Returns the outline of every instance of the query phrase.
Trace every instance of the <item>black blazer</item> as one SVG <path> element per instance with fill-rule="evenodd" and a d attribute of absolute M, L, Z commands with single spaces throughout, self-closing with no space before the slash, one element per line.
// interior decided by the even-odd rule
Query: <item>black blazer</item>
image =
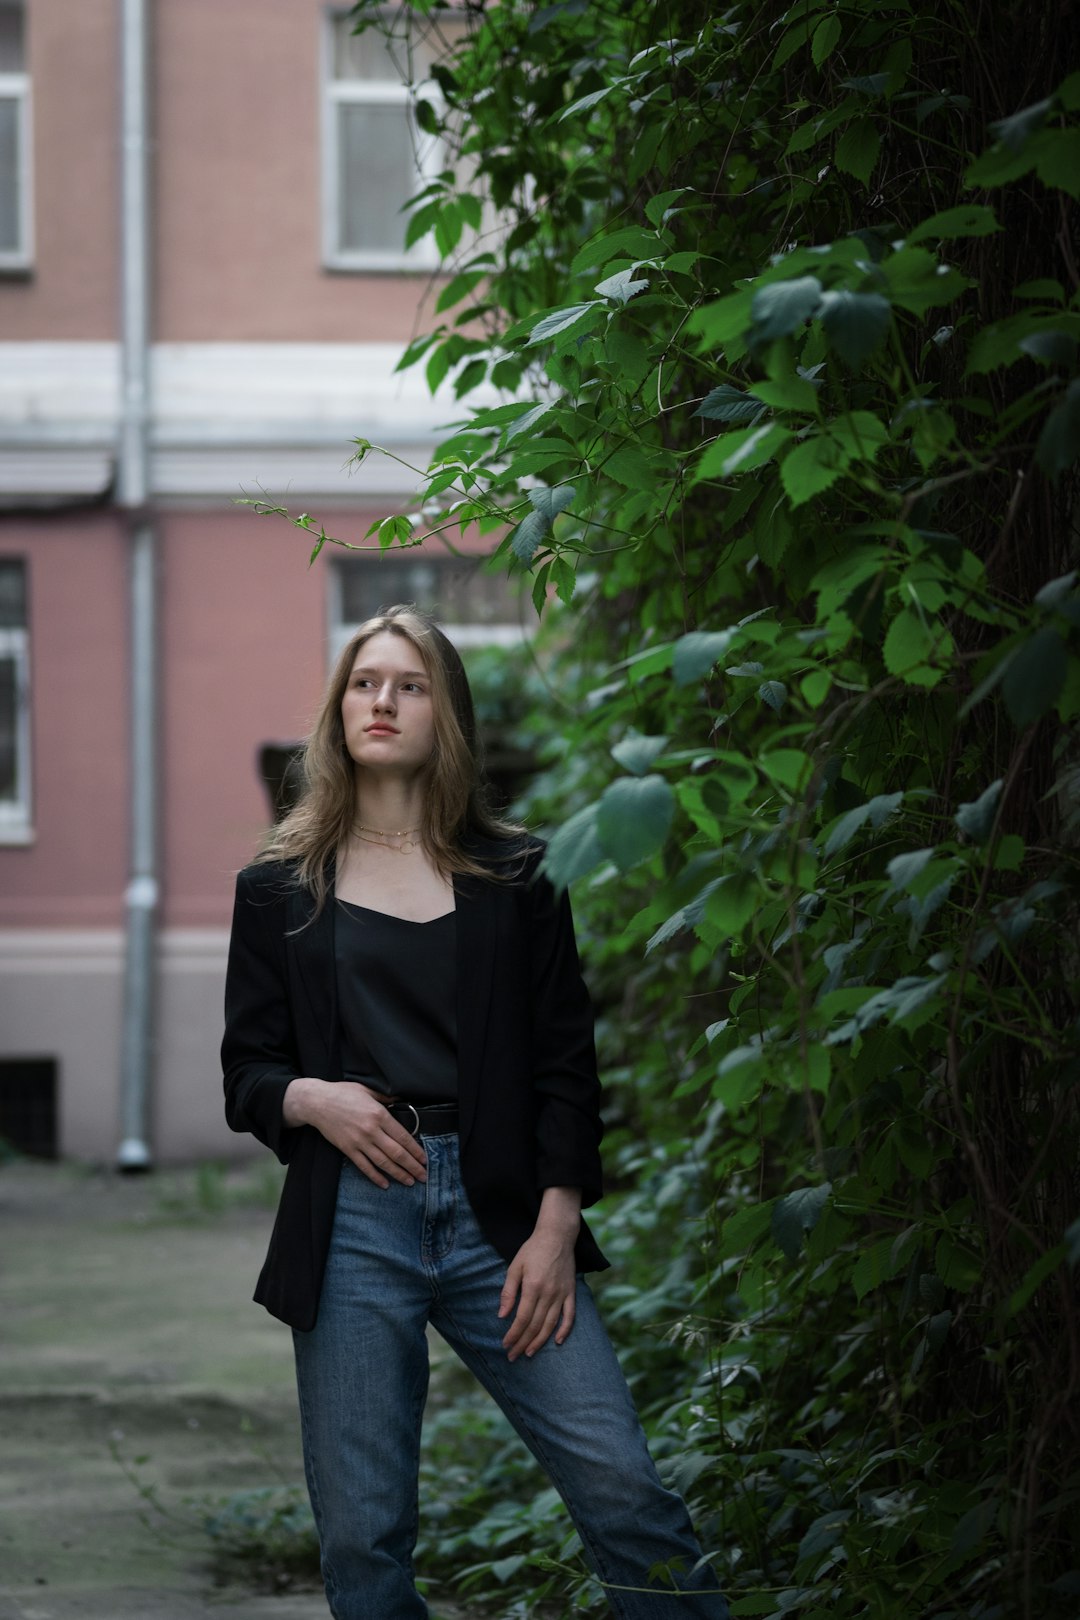
<path fill-rule="evenodd" d="M 586 1207 L 601 1195 L 599 1099 L 591 1007 L 579 964 L 568 898 L 536 873 L 544 846 L 531 840 L 510 867 L 521 871 L 509 881 L 455 877 L 460 1134 L 463 1184 L 483 1232 L 508 1262 L 533 1229 L 544 1187 L 580 1186 Z M 333 892 L 314 921 L 312 900 L 287 865 L 269 864 L 245 868 L 238 877 L 226 986 L 226 1027 L 222 1050 L 227 1121 L 234 1130 L 252 1132 L 288 1166 L 270 1246 L 254 1297 L 275 1316 L 306 1332 L 315 1322 L 333 1220 L 342 1155 L 315 1128 L 285 1126 L 281 1110 L 286 1086 L 299 1075 L 338 1080 L 342 1070 L 336 999 Z M 608 1265 L 584 1224 L 575 1251 L 579 1271 Z M 472 855 L 495 863 L 506 860 L 507 844 L 477 839 L 468 846 Z"/>

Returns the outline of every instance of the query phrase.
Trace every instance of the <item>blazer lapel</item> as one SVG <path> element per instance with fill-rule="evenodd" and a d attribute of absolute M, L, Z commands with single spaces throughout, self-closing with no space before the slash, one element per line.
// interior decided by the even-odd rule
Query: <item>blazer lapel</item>
<path fill-rule="evenodd" d="M 496 917 L 489 885 L 455 875 L 454 882 L 456 918 L 456 992 L 460 1135 L 461 1146 L 464 1151 L 474 1119 L 487 1034 L 496 930 Z"/>
<path fill-rule="evenodd" d="M 325 1071 L 319 1077 L 330 1079 L 340 1079 L 340 1044 L 337 1028 L 337 980 L 335 954 L 335 897 L 332 885 L 321 911 L 311 920 L 311 901 L 304 891 L 295 890 L 289 895 L 288 910 L 289 944 L 297 969 L 297 977 L 307 999 L 310 1020 L 297 1020 L 308 1037 L 320 1043 L 326 1060 L 313 1072 Z"/>

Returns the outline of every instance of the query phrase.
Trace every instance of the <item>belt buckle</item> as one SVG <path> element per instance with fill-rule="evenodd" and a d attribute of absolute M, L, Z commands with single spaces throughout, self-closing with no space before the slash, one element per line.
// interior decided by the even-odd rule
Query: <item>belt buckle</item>
<path fill-rule="evenodd" d="M 419 1139 L 421 1122 L 418 1109 L 410 1102 L 399 1103 L 399 1107 L 407 1108 L 413 1115 L 415 1122 L 415 1127 L 407 1125 L 405 1127 L 415 1139 Z"/>

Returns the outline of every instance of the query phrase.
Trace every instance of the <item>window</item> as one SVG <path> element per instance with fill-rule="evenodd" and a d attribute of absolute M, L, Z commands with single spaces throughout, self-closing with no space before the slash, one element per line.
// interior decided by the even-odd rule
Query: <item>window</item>
<path fill-rule="evenodd" d="M 29 763 L 29 671 L 25 565 L 21 559 L 0 558 L 0 842 L 28 842 L 31 833 Z"/>
<path fill-rule="evenodd" d="M 0 0 L 0 269 L 25 269 L 31 264 L 30 189 L 30 152 L 29 79 L 25 69 L 25 15 L 22 0 Z"/>
<path fill-rule="evenodd" d="M 332 572 L 334 597 L 331 617 L 334 630 L 333 658 L 358 625 L 393 603 L 412 603 L 432 613 L 458 649 L 492 645 L 514 645 L 527 639 L 526 614 L 533 614 L 521 590 L 523 576 L 509 578 L 502 563 L 491 571 L 486 557 L 422 557 L 398 553 L 375 553 L 338 560 Z"/>
<path fill-rule="evenodd" d="M 416 129 L 407 77 L 419 85 L 427 79 L 437 42 L 405 39 L 404 32 L 389 39 L 378 27 L 354 35 L 350 16 L 333 13 L 329 19 L 324 69 L 323 190 L 324 259 L 331 268 L 379 270 L 431 267 L 436 260 L 430 237 L 405 248 L 408 217 L 402 206 L 443 164 L 442 143 Z M 427 100 L 438 99 L 430 80 L 423 87 Z"/>
<path fill-rule="evenodd" d="M 0 1058 L 0 1142 L 6 1142 L 19 1153 L 50 1159 L 58 1158 L 57 1113 L 57 1063 L 55 1059 Z"/>

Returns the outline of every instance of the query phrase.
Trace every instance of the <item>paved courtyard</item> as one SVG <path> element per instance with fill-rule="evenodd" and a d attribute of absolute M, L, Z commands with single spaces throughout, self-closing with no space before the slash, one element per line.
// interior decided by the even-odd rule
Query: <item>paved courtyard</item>
<path fill-rule="evenodd" d="M 293 1588 L 265 1593 L 215 1579 L 203 1520 L 208 1502 L 250 1489 L 296 1483 L 302 1479 L 289 1332 L 249 1299 L 270 1228 L 276 1171 L 270 1163 L 240 1171 L 164 1171 L 137 1178 L 16 1160 L 0 1164 L 0 1620 L 330 1620 L 321 1591 Z M 437 1620 L 465 1620 L 459 1611 L 432 1603 Z"/>

